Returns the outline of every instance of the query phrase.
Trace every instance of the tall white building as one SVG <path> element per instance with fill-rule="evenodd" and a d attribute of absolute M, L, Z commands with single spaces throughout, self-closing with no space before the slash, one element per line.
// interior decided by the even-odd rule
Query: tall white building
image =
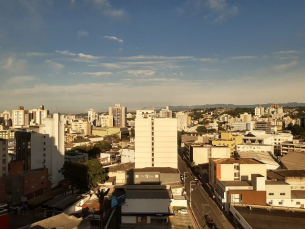
<path fill-rule="evenodd" d="M 44 126 L 39 126 L 39 133 L 32 132 L 31 141 L 31 169 L 36 169 L 44 167 L 48 168 L 49 179 L 54 187 L 63 177 L 60 171 L 63 166 L 64 162 L 64 157 L 65 153 L 64 148 L 64 126 L 65 120 L 64 116 L 57 113 L 55 113 L 52 118 L 45 118 L 45 122 Z"/>
<path fill-rule="evenodd" d="M 187 123 L 188 115 L 182 112 L 178 112 L 177 114 L 176 112 L 177 123 L 177 127 L 178 131 L 186 130 L 187 128 Z"/>
<path fill-rule="evenodd" d="M 162 109 L 159 113 L 159 117 L 162 118 L 171 118 L 172 116 L 172 112 L 173 111 L 169 110 L 169 106 L 167 106 L 166 109 Z"/>
<path fill-rule="evenodd" d="M 137 113 L 135 123 L 135 168 L 156 167 L 168 167 L 177 168 L 178 165 L 177 160 L 177 118 L 157 118 L 154 110 L 138 110 Z"/>
<path fill-rule="evenodd" d="M 264 107 L 259 106 L 255 108 L 255 116 L 263 116 L 264 114 Z"/>
<path fill-rule="evenodd" d="M 29 125 L 29 120 L 28 111 L 24 110 L 24 107 L 19 105 L 18 110 L 14 110 L 12 111 L 12 115 L 13 127 L 18 128 Z"/>
<path fill-rule="evenodd" d="M 91 125 L 96 126 L 100 125 L 99 124 L 99 117 L 97 112 L 96 112 L 91 108 L 92 109 L 88 110 L 88 122 L 92 123 L 91 124 Z"/>
<path fill-rule="evenodd" d="M 109 107 L 109 115 L 112 115 L 113 117 L 113 126 L 116 127 L 126 127 L 126 123 L 127 107 L 121 107 L 121 104 L 115 104 L 115 107 Z"/>
<path fill-rule="evenodd" d="M 37 109 L 29 110 L 29 118 L 31 123 L 35 125 L 36 124 L 41 125 L 39 124 L 44 124 L 44 119 L 48 117 L 49 111 L 44 109 L 44 105 L 42 105 L 41 107 L 40 105 L 40 109 Z"/>
<path fill-rule="evenodd" d="M 101 127 L 113 127 L 113 116 L 111 115 L 102 114 L 99 116 Z"/>

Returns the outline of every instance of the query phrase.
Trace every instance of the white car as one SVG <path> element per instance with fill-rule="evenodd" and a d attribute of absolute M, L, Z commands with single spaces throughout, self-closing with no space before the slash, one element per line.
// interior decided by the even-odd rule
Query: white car
<path fill-rule="evenodd" d="M 188 213 L 187 209 L 180 209 L 179 208 L 178 213 L 183 214 L 188 214 Z"/>

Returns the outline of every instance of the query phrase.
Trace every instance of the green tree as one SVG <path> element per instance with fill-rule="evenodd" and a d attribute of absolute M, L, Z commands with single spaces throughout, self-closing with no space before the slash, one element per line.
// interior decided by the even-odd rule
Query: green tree
<path fill-rule="evenodd" d="M 198 132 L 206 133 L 207 132 L 207 128 L 204 126 L 198 126 L 196 130 Z"/>
<path fill-rule="evenodd" d="M 66 162 L 61 170 L 62 173 L 65 179 L 67 179 L 71 182 L 72 192 L 73 193 L 75 188 L 83 191 L 87 190 L 86 179 L 87 167 L 82 164 L 78 162 Z"/>
<path fill-rule="evenodd" d="M 87 168 L 87 178 L 86 176 L 87 185 L 88 189 L 92 189 L 92 188 L 97 186 L 99 182 L 100 183 L 104 183 L 104 182 L 106 179 L 106 174 L 104 169 L 102 165 L 99 160 L 95 159 L 93 159 L 85 162 L 84 164 Z"/>
<path fill-rule="evenodd" d="M 108 191 L 100 190 L 100 189 L 94 194 L 97 196 L 100 206 L 100 214 L 101 212 L 100 219 L 100 228 L 103 229 L 104 227 L 104 221 L 103 223 L 104 217 L 103 219 L 104 211 L 104 200 L 108 193 L 110 189 L 106 190 Z"/>

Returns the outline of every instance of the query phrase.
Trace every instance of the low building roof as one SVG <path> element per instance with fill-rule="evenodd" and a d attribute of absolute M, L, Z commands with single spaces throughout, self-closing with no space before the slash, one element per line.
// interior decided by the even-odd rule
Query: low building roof
<path fill-rule="evenodd" d="M 259 229 L 284 229 L 288 228 L 301 229 L 305 228 L 305 210 L 298 209 L 269 207 L 259 206 L 251 206 L 251 210 L 249 207 L 236 204 L 231 204 L 238 212 L 247 222 L 252 228 Z"/>
<path fill-rule="evenodd" d="M 69 216 L 64 213 L 61 213 L 61 214 L 42 220 L 32 224 L 24 228 L 32 229 L 51 228 L 49 227 L 61 229 L 59 228 L 72 229 L 76 228 L 80 229 L 85 228 L 89 228 L 90 226 L 90 221 L 82 218 L 78 218 L 73 216 Z"/>
<path fill-rule="evenodd" d="M 124 171 L 135 168 L 135 163 L 125 163 L 117 165 L 113 166 L 109 166 L 108 168 L 110 173 L 111 172 Z"/>
<path fill-rule="evenodd" d="M 275 170 L 274 172 L 284 177 L 305 177 L 305 170 Z"/>
<path fill-rule="evenodd" d="M 247 181 L 218 181 L 220 182 L 225 186 L 251 186 L 251 184 Z"/>
<path fill-rule="evenodd" d="M 170 191 L 165 189 L 166 190 L 126 190 L 126 199 L 171 199 L 171 193 Z"/>
<path fill-rule="evenodd" d="M 291 152 L 281 158 L 281 162 L 283 163 L 284 167 L 285 167 L 290 170 L 304 170 L 305 166 L 305 152 L 295 151 L 296 152 Z"/>
<path fill-rule="evenodd" d="M 276 172 L 274 171 L 276 170 L 267 170 L 267 179 L 270 180 L 284 180 L 284 177 L 279 174 Z"/>
<path fill-rule="evenodd" d="M 51 199 L 60 194 L 61 194 L 68 190 L 64 188 L 58 188 L 53 190 L 52 190 L 36 197 L 32 198 L 33 199 L 28 200 L 28 204 L 34 206 L 40 205 L 41 204 Z"/>
<path fill-rule="evenodd" d="M 254 159 L 246 158 L 234 159 L 236 158 L 222 158 L 218 159 L 210 159 L 213 161 L 217 164 L 236 164 L 234 163 L 241 164 L 263 164 L 263 163 L 258 161 Z"/>
<path fill-rule="evenodd" d="M 284 181 L 280 181 L 266 180 L 265 183 L 267 185 L 290 185 Z"/>
<path fill-rule="evenodd" d="M 291 190 L 291 199 L 305 199 L 305 190 Z"/>
<path fill-rule="evenodd" d="M 240 158 L 252 158 L 257 160 L 261 162 L 271 166 L 276 169 L 277 168 L 281 166 L 273 159 L 273 157 L 267 152 L 262 152 L 248 151 L 246 152 L 242 151 L 237 153 L 242 157 Z"/>

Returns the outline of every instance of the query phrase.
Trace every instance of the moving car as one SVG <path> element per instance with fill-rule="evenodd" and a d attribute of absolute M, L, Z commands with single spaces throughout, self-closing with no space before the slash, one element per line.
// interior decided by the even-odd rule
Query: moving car
<path fill-rule="evenodd" d="M 207 224 L 211 226 L 214 225 L 214 221 L 213 220 L 209 215 L 205 215 L 205 219 Z"/>
<path fill-rule="evenodd" d="M 183 214 L 188 214 L 188 213 L 187 209 L 180 209 L 179 208 L 178 213 Z"/>

